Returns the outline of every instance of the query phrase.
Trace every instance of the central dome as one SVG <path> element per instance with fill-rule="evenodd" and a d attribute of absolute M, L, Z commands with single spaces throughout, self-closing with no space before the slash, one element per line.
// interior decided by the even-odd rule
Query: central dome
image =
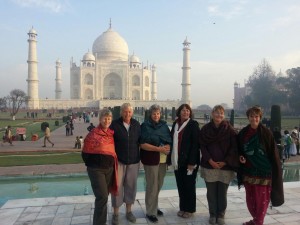
<path fill-rule="evenodd" d="M 109 60 L 113 60 L 128 61 L 128 46 L 125 40 L 116 32 L 109 28 L 108 30 L 104 32 L 94 41 L 92 49 L 94 55 L 99 59 Z"/>

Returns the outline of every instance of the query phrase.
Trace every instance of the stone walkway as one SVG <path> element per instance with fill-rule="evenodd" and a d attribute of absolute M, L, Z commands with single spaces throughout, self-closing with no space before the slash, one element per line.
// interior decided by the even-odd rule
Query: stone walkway
<path fill-rule="evenodd" d="M 20 200 L 9 200 L 0 210 L 0 225 L 85 225 L 92 225 L 93 206 L 94 196 L 90 195 L 86 196 L 65 197 L 49 198 L 44 198 Z M 205 188 L 197 189 L 197 211 L 191 218 L 187 219 L 180 218 L 176 214 L 178 210 L 178 195 L 176 190 L 168 191 L 161 191 L 159 199 L 159 207 L 164 212 L 164 216 L 159 218 L 158 225 L 208 225 L 208 212 Z M 285 183 L 285 204 L 280 207 L 269 209 L 265 218 L 265 224 L 276 225 L 300 225 L 300 182 L 294 183 Z M 237 187 L 230 187 L 228 194 L 228 206 L 226 214 L 226 224 L 231 225 L 241 225 L 242 223 L 251 219 L 246 206 L 244 190 L 238 191 Z M 151 224 L 145 217 L 145 209 L 144 192 L 139 192 L 133 208 L 133 212 L 137 218 L 136 225 L 144 225 Z M 129 224 L 125 218 L 125 210 L 123 205 L 120 210 L 120 225 L 125 224 Z M 108 224 L 111 224 L 111 204 L 109 200 Z"/>
<path fill-rule="evenodd" d="M 82 196 L 24 199 L 8 200 L 0 209 L 0 225 L 92 225 L 94 195 L 87 196 Z M 197 189 L 197 211 L 191 218 L 187 219 L 179 218 L 176 214 L 178 210 L 178 195 L 177 190 L 160 191 L 159 206 L 164 213 L 164 217 L 159 217 L 158 225 L 208 225 L 208 212 L 205 187 Z M 281 225 L 300 225 L 300 182 L 289 182 L 284 184 L 285 190 L 285 204 L 280 207 L 269 209 L 264 224 Z M 89 125 L 82 122 L 76 121 L 75 126 L 75 131 L 73 136 L 66 137 L 64 127 L 59 128 L 53 132 L 51 138 L 56 143 L 54 147 L 41 148 L 43 144 L 41 139 L 35 142 L 14 142 L 14 146 L 0 146 L 0 152 L 37 151 L 73 151 L 74 142 L 77 135 L 85 136 L 87 134 L 86 127 Z M 82 164 L 72 164 L 68 165 L 53 165 L 10 167 L 10 168 L 0 167 L 0 176 L 17 176 L 43 174 L 55 174 L 84 172 L 86 167 Z M 226 224 L 231 225 L 241 225 L 242 223 L 251 219 L 246 206 L 244 189 L 238 190 L 237 187 L 230 187 L 228 193 L 228 206 L 226 214 Z M 144 192 L 138 192 L 133 211 L 137 218 L 136 225 L 140 225 L 152 224 L 145 217 L 145 209 Z M 125 218 L 125 210 L 122 206 L 120 212 L 121 218 L 120 225 L 125 224 L 129 224 Z M 111 224 L 111 204 L 109 200 L 108 224 Z M 295 155 L 288 163 L 290 164 L 299 161 L 300 157 Z M 96 126 L 98 118 L 94 118 L 93 121 Z M 0 196 L 6 194 L 1 192 L 0 186 Z"/>

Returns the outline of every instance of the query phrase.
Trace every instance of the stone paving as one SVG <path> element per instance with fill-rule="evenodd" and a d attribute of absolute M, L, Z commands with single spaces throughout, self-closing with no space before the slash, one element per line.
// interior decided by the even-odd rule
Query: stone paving
<path fill-rule="evenodd" d="M 92 225 L 93 207 L 94 196 L 90 195 L 86 196 L 61 197 L 53 198 L 44 198 L 12 200 L 8 201 L 0 210 L 0 225 L 76 225 Z M 159 217 L 158 225 L 208 225 L 208 213 L 205 188 L 197 189 L 197 211 L 191 218 L 187 219 L 180 218 L 176 214 L 178 210 L 178 195 L 176 190 L 168 191 L 161 191 L 159 201 L 159 207 L 164 212 L 164 216 Z M 280 207 L 269 209 L 264 224 L 281 225 L 293 225 L 300 224 L 300 182 L 285 183 L 285 204 Z M 230 187 L 228 194 L 228 206 L 226 214 L 226 224 L 231 225 L 241 225 L 242 223 L 251 219 L 246 206 L 245 199 L 245 194 L 243 189 L 238 192 L 237 187 Z M 139 192 L 133 208 L 133 212 L 137 218 L 136 225 L 142 225 L 151 224 L 145 217 L 145 209 L 144 192 Z M 131 224 L 125 220 L 125 207 L 122 206 L 120 210 L 120 224 Z M 109 202 L 108 224 L 111 224 L 111 215 L 112 213 L 110 200 Z"/>
<path fill-rule="evenodd" d="M 58 197 L 48 198 L 23 199 L 9 200 L 0 208 L 0 225 L 92 225 L 94 195 L 87 196 Z M 197 189 L 197 211 L 191 218 L 187 219 L 179 218 L 176 214 L 178 210 L 178 194 L 176 190 L 161 191 L 159 199 L 159 207 L 164 212 L 164 216 L 159 218 L 158 225 L 208 225 L 208 212 L 205 187 Z M 281 225 L 293 225 L 300 224 L 300 182 L 289 182 L 284 184 L 285 190 L 285 204 L 280 207 L 269 209 L 264 224 Z M 0 146 L 0 152 L 25 151 L 73 151 L 74 142 L 77 135 L 85 136 L 87 132 L 85 128 L 89 125 L 82 122 L 76 121 L 74 135 L 66 138 L 64 126 L 53 132 L 51 138 L 55 144 L 54 148 L 49 147 L 45 148 L 41 147 L 43 143 L 41 139 L 35 142 L 14 142 L 14 146 Z M 8 168 L 0 167 L 0 176 L 32 175 L 42 173 L 65 173 L 82 172 L 86 170 L 84 164 L 73 164 L 71 165 L 50 165 L 19 167 L 12 167 Z M 237 187 L 230 187 L 228 193 L 228 206 L 226 214 L 226 224 L 231 225 L 239 225 L 251 219 L 246 206 L 244 189 L 238 190 Z M 133 208 L 133 212 L 137 218 L 136 224 L 151 224 L 145 217 L 145 209 L 144 192 L 139 192 Z M 125 210 L 122 206 L 120 210 L 121 219 L 120 224 L 129 224 L 125 218 Z M 108 224 L 111 224 L 111 204 L 109 200 Z M 292 162 L 298 161 L 298 155 L 290 160 Z M 98 118 L 94 118 L 93 121 L 96 126 Z M 6 193 L 1 193 L 1 186 L 0 189 L 0 195 Z"/>

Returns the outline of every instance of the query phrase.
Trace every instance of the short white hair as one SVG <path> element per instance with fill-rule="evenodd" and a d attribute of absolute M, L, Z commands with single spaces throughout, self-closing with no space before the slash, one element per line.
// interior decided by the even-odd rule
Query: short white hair
<path fill-rule="evenodd" d="M 122 104 L 120 110 L 121 108 L 120 112 L 122 113 L 125 109 L 130 109 L 133 113 L 133 108 L 131 104 L 129 103 L 124 103 Z"/>

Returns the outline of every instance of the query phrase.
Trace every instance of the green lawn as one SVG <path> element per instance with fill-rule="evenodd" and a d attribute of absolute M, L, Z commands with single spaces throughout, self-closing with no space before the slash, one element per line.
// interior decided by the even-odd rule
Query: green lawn
<path fill-rule="evenodd" d="M 28 153 L 24 152 L 19 152 L 17 153 L 13 153 L 9 155 L 5 153 L 0 154 L 0 167 L 22 166 L 35 165 L 58 164 L 56 165 L 63 164 L 72 164 L 83 163 L 81 156 L 81 152 L 53 152 L 49 153 L 39 152 L 32 152 Z"/>
<path fill-rule="evenodd" d="M 31 165 L 56 164 L 74 164 L 83 162 L 81 158 L 80 152 L 41 152 L 34 152 L 29 153 L 23 152 L 19 152 L 15 153 L 11 153 L 9 156 L 8 153 L 0 153 L 0 167 L 18 166 Z M 55 126 L 55 121 L 58 120 L 60 126 L 65 124 L 61 120 L 62 116 L 55 118 L 35 119 L 28 119 L 24 118 L 13 121 L 6 115 L 6 120 L 2 113 L 0 113 L 0 128 L 5 128 L 7 125 L 11 125 L 13 129 L 14 134 L 17 127 L 26 127 L 27 131 L 27 140 L 30 140 L 32 134 L 38 134 L 40 138 L 43 136 L 43 132 L 41 130 L 41 123 L 45 121 L 49 123 L 51 131 L 57 129 L 59 126 Z M 295 126 L 299 126 L 300 119 L 295 117 L 282 118 L 282 129 L 292 130 Z M 248 125 L 248 121 L 246 117 L 235 117 L 235 125 L 244 126 Z M 1 137 L 3 134 L 3 129 L 0 133 Z M 173 121 L 169 121 L 170 125 Z M 203 121 L 203 119 L 200 120 Z"/>
<path fill-rule="evenodd" d="M 25 112 L 16 114 L 16 120 L 12 120 L 8 112 L 1 112 L 0 115 L 0 137 L 2 138 L 3 135 L 6 127 L 9 125 L 12 127 L 12 131 L 13 135 L 16 134 L 16 128 L 22 128 L 22 127 L 26 128 L 26 140 L 31 140 L 32 133 L 33 134 L 38 134 L 39 137 L 43 137 L 44 133 L 41 129 L 41 123 L 43 122 L 47 122 L 49 123 L 49 127 L 52 131 L 56 129 L 60 126 L 65 125 L 62 121 L 62 117 L 67 114 L 56 114 L 49 118 L 46 113 L 39 113 L 37 118 L 26 118 L 26 114 Z M 59 126 L 55 126 L 55 121 L 59 121 Z"/>

